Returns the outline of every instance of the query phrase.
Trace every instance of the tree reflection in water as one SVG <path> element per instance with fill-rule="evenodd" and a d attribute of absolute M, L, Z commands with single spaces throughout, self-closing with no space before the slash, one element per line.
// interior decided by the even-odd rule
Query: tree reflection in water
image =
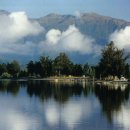
<path fill-rule="evenodd" d="M 25 106 L 30 103 L 30 97 L 32 102 L 34 101 L 35 103 L 28 107 L 27 108 L 30 115 L 34 113 L 36 107 L 39 110 L 36 110 L 43 114 L 41 115 L 43 116 L 39 117 L 40 114 L 37 115 L 37 117 L 42 123 L 43 117 L 46 122 L 47 123 L 43 125 L 46 125 L 49 130 L 50 127 L 57 126 L 61 121 L 63 126 L 65 123 L 70 129 L 75 128 L 76 124 L 80 122 L 80 120 L 86 119 L 84 120 L 87 121 L 91 121 L 88 123 L 92 123 L 98 122 L 98 124 L 100 124 L 100 129 L 102 125 L 98 119 L 100 119 L 100 112 L 104 114 L 103 119 L 105 116 L 110 123 L 111 124 L 116 123 L 123 126 L 123 128 L 129 128 L 130 130 L 129 119 L 130 105 L 128 100 L 129 98 L 129 94 L 130 90 L 128 84 L 117 84 L 109 83 L 99 84 L 94 86 L 90 83 L 84 82 L 60 82 L 40 81 L 36 81 L 38 80 L 23 82 L 25 81 L 12 81 L 6 80 L 8 81 L 0 81 L 0 91 L 2 94 L 5 93 L 9 94 L 9 96 L 5 95 L 5 99 L 1 102 L 5 102 L 6 96 L 8 97 L 12 96 L 11 102 L 10 106 L 12 106 L 12 110 L 15 107 L 19 110 L 17 107 L 18 103 L 13 104 L 12 102 L 14 99 L 19 102 L 19 106 L 21 109 L 21 103 Z M 19 96 L 19 92 L 20 94 L 22 89 L 26 93 L 25 96 L 19 99 L 15 98 L 14 96 Z M 37 106 L 34 99 L 35 96 L 37 101 Z M 28 98 L 28 102 L 24 104 L 24 103 Z M 99 114 L 99 115 L 97 115 L 96 119 L 94 114 Z M 92 128 L 96 128 L 92 125 L 91 126 Z M 24 111 L 22 113 L 26 114 L 24 112 Z M 24 97 L 24 100 L 22 100 L 23 98 Z M 96 113 L 94 112 L 99 111 Z M 113 128 L 112 125 L 111 128 Z M 8 102 L 9 98 L 7 101 Z"/>
<path fill-rule="evenodd" d="M 18 94 L 20 86 L 18 82 L 17 81 L 13 81 L 13 82 L 9 80 L 5 80 L 7 81 L 1 81 L 0 84 L 0 91 L 10 93 L 14 95 L 15 96 Z"/>
<path fill-rule="evenodd" d="M 69 98 L 73 96 L 81 96 L 79 95 L 84 94 L 86 97 L 91 90 L 90 87 L 91 89 L 91 83 L 90 85 L 86 83 L 84 89 L 82 83 L 70 83 L 70 84 L 61 82 L 57 83 L 53 82 L 41 81 L 32 81 L 34 82 L 30 81 L 32 82 L 28 82 L 27 87 L 27 91 L 30 96 L 34 95 L 40 97 L 40 98 L 42 101 L 46 100 L 50 98 L 54 98 L 57 102 L 63 103 L 67 101 L 68 101 Z"/>
<path fill-rule="evenodd" d="M 107 116 L 108 119 L 111 123 L 113 120 L 113 115 L 115 111 L 118 112 L 120 112 L 122 104 L 126 102 L 129 98 L 129 94 L 130 88 L 129 90 L 128 84 L 124 84 L 120 83 L 119 84 L 107 83 L 109 84 L 96 85 L 95 88 L 95 94 L 98 98 L 101 104 L 103 113 Z"/>
<path fill-rule="evenodd" d="M 59 82 L 59 83 L 43 81 L 37 81 L 19 82 L 9 81 L 7 82 L 1 82 L 1 86 L 0 87 L 2 92 L 0 103 L 3 104 L 3 105 L 0 110 L 2 112 L 0 120 L 0 125 L 4 124 L 0 129 L 8 130 L 10 127 L 10 130 L 30 130 L 34 128 L 36 128 L 39 130 L 47 129 L 52 130 L 64 130 L 68 129 L 69 130 L 75 129 L 79 130 L 79 127 L 83 130 L 86 124 L 84 122 L 93 116 L 97 109 L 99 109 L 99 104 L 97 100 L 95 98 L 92 103 L 91 100 L 92 96 L 88 94 L 93 90 L 91 84 L 89 84 L 80 82 L 78 83 L 63 83 Z M 13 85 L 9 85 L 11 84 L 15 84 L 16 83 L 19 88 L 19 93 L 17 90 L 17 97 L 14 97 L 13 92 L 14 91 L 9 91 L 13 89 Z M 6 95 L 7 91 L 10 95 Z M 3 114 L 4 116 L 4 122 L 3 119 Z"/>
<path fill-rule="evenodd" d="M 59 82 L 42 81 L 34 80 L 25 82 L 23 81 L 18 82 L 18 81 L 5 80 L 0 82 L 0 91 L 10 93 L 14 95 L 17 95 L 19 91 L 20 87 L 26 87 L 27 91 L 27 92 L 30 97 L 35 96 L 39 97 L 42 101 L 46 100 L 50 98 L 54 98 L 57 102 L 63 103 L 69 100 L 70 97 L 75 96 L 81 96 L 83 94 L 85 96 L 86 96 L 92 91 L 93 91 L 92 85 L 91 83 L 83 82 L 71 82 L 67 83 Z"/>

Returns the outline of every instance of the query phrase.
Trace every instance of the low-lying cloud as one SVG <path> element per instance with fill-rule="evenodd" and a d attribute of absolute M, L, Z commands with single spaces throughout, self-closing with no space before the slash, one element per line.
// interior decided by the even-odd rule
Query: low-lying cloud
<path fill-rule="evenodd" d="M 110 41 L 114 41 L 115 44 L 118 48 L 127 50 L 128 52 L 130 49 L 130 26 L 126 26 L 125 28 L 120 30 L 116 30 L 115 32 L 110 35 Z"/>
<path fill-rule="evenodd" d="M 46 41 L 44 41 L 41 43 L 41 47 L 39 47 L 44 49 L 41 51 L 50 51 L 59 52 L 63 51 L 70 52 L 77 52 L 81 54 L 91 54 L 95 53 L 96 54 L 100 52 L 101 48 L 102 47 L 97 44 L 96 44 L 94 39 L 88 36 L 82 34 L 78 29 L 78 28 L 75 27 L 75 25 L 70 25 L 67 30 L 66 30 L 62 32 L 60 30 L 56 29 L 52 29 L 47 32 L 46 37 Z"/>
<path fill-rule="evenodd" d="M 57 29 L 50 29 L 45 35 L 45 30 L 37 21 L 29 19 L 25 12 L 12 12 L 14 13 L 0 15 L 0 53 L 9 53 L 29 55 L 33 55 L 37 53 L 37 54 L 48 53 L 51 51 L 51 53 L 68 52 L 75 52 L 81 54 L 99 54 L 102 47 L 97 44 L 96 44 L 94 39 L 88 36 L 81 33 L 75 25 L 70 25 L 65 31 L 61 31 Z M 27 38 L 29 36 L 37 36 L 43 34 L 43 39 L 42 39 L 36 43 L 32 39 L 32 41 Z"/>
<path fill-rule="evenodd" d="M 33 53 L 34 48 L 36 48 L 33 46 L 35 45 L 28 41 L 26 42 L 23 40 L 28 36 L 35 36 L 39 34 L 44 31 L 44 29 L 38 22 L 30 20 L 27 16 L 25 12 L 13 12 L 8 15 L 6 14 L 1 14 L 0 17 L 0 53 L 7 53 L 24 54 L 28 54 Z"/>
<path fill-rule="evenodd" d="M 79 11 L 75 11 L 74 14 L 75 17 L 79 19 L 81 18 L 83 14 Z"/>
<path fill-rule="evenodd" d="M 15 12 L 13 13 L 12 13 L 8 15 L 5 14 L 1 15 L 0 16 L 0 42 L 16 42 L 16 41 L 21 39 L 27 36 L 32 35 L 37 35 L 43 31 L 43 27 L 42 27 L 36 22 L 29 20 L 29 19 L 26 14 L 25 12 Z"/>

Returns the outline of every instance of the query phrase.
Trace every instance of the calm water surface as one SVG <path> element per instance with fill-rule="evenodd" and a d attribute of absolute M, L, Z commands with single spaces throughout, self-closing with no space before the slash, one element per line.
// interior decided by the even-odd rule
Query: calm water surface
<path fill-rule="evenodd" d="M 0 81 L 0 130 L 129 130 L 130 128 L 130 97 L 129 99 L 130 88 L 128 84 L 114 84 L 94 85 L 90 83 L 80 82 L 82 83 L 58 83 L 43 81 L 19 81 L 21 82 L 13 81 Z"/>

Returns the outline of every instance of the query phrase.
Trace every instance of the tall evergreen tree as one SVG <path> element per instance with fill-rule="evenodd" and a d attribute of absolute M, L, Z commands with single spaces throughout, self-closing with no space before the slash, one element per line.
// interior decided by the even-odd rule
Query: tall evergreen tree
<path fill-rule="evenodd" d="M 41 66 L 42 68 L 41 72 L 42 72 L 41 76 L 44 77 L 50 76 L 52 73 L 52 61 L 49 57 L 41 56 L 40 59 Z"/>
<path fill-rule="evenodd" d="M 35 65 L 33 61 L 31 61 L 27 64 L 27 68 L 28 74 L 32 76 L 35 72 Z"/>
<path fill-rule="evenodd" d="M 122 49 L 118 49 L 114 44 L 114 42 L 110 42 L 102 51 L 102 57 L 99 63 L 99 67 L 97 68 L 100 70 L 98 70 L 100 74 L 104 77 L 106 77 L 110 75 L 115 76 L 121 77 L 119 76 L 124 75 L 125 75 L 126 62 L 130 55 L 125 55 L 124 50 Z"/>

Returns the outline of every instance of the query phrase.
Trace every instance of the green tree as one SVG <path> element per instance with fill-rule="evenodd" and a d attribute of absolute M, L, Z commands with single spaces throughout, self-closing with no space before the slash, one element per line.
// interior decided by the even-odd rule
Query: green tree
<path fill-rule="evenodd" d="M 19 72 L 20 72 L 20 67 L 19 63 L 15 60 L 13 61 L 12 62 L 7 64 L 7 68 L 9 75 L 10 73 L 13 77 L 17 77 Z"/>
<path fill-rule="evenodd" d="M 53 66 L 56 74 L 61 75 L 69 75 L 71 71 L 71 67 L 72 63 L 69 58 L 65 53 L 61 53 L 55 58 Z"/>
<path fill-rule="evenodd" d="M 75 64 L 74 66 L 73 64 L 72 73 L 74 76 L 82 76 L 83 74 L 83 70 L 82 65 L 78 64 Z"/>
<path fill-rule="evenodd" d="M 28 75 L 27 71 L 25 70 L 21 70 L 19 74 L 19 77 L 24 78 L 22 77 L 27 77 Z"/>
<path fill-rule="evenodd" d="M 30 61 L 27 65 L 27 71 L 30 76 L 33 76 L 35 72 L 35 65 L 33 61 Z"/>
<path fill-rule="evenodd" d="M 52 60 L 48 57 L 42 56 L 40 57 L 40 61 L 39 68 L 41 63 L 41 65 L 42 69 L 38 69 L 41 71 L 41 76 L 44 77 L 50 76 L 52 73 Z"/>
<path fill-rule="evenodd" d="M 100 76 L 106 77 L 110 75 L 115 76 L 121 77 L 119 76 L 124 75 L 125 75 L 125 70 L 126 62 L 129 57 L 129 55 L 126 56 L 124 52 L 124 50 L 120 49 L 119 49 L 116 47 L 115 46 L 113 42 L 110 42 L 102 51 L 102 56 L 100 62 L 99 61 L 98 72 L 102 75 Z"/>
<path fill-rule="evenodd" d="M 7 72 L 7 68 L 6 64 L 2 63 L 4 64 L 0 64 L 0 75 L 1 75 L 5 72 Z"/>
<path fill-rule="evenodd" d="M 128 78 L 130 78 L 130 73 L 129 68 L 129 64 L 127 63 L 125 67 L 125 76 Z"/>
<path fill-rule="evenodd" d="M 40 62 L 41 61 L 37 61 L 36 63 L 35 61 L 35 68 L 34 66 L 36 76 L 40 76 L 38 77 L 42 76 L 43 70 L 42 66 Z"/>

